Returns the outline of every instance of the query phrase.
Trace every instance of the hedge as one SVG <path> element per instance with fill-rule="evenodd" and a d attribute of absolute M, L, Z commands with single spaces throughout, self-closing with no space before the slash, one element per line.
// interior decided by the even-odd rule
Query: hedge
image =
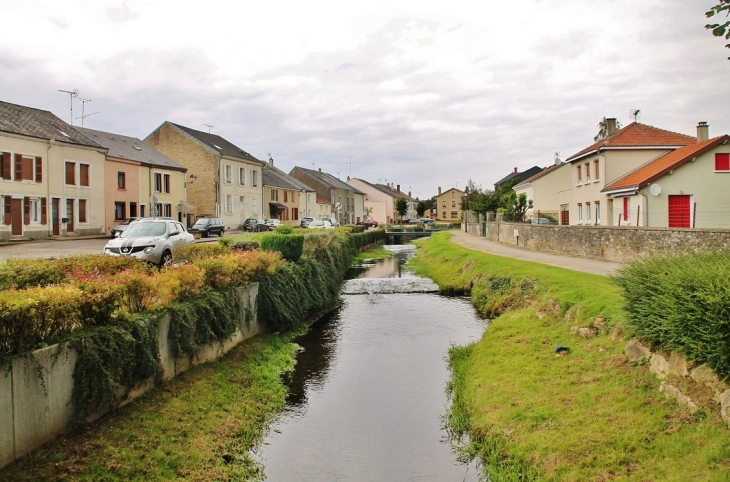
<path fill-rule="evenodd" d="M 301 257 L 303 250 L 305 236 L 301 235 L 289 234 L 271 234 L 262 237 L 260 243 L 260 249 L 264 251 L 276 251 L 280 252 L 283 258 L 289 261 L 298 261 Z"/>

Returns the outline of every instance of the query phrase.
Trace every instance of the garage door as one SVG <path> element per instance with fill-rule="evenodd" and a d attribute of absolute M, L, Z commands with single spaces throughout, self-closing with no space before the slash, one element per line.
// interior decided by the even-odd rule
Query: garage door
<path fill-rule="evenodd" d="M 685 228 L 691 227 L 690 220 L 690 195 L 668 195 L 668 227 Z"/>

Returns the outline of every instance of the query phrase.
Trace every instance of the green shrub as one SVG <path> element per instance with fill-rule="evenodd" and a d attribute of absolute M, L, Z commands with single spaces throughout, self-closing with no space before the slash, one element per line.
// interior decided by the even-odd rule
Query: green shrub
<path fill-rule="evenodd" d="M 276 251 L 280 252 L 283 258 L 289 261 L 295 261 L 299 260 L 303 252 L 304 240 L 304 235 L 299 235 L 272 234 L 262 237 L 260 244 L 260 249 L 264 251 Z"/>
<path fill-rule="evenodd" d="M 681 352 L 690 360 L 707 364 L 723 377 L 730 377 L 730 282 L 730 253 L 723 251 L 710 253 L 695 253 L 653 257 L 632 263 L 620 269 L 613 279 L 622 290 L 625 299 L 630 332 L 656 349 Z"/>
<path fill-rule="evenodd" d="M 354 234 L 357 233 L 361 233 L 365 231 L 365 226 L 363 225 L 354 225 L 356 226 L 352 226 L 351 232 Z"/>
<path fill-rule="evenodd" d="M 196 243 L 174 249 L 173 255 L 176 262 L 193 262 L 199 259 L 208 258 L 230 253 L 231 248 L 221 243 Z"/>
<path fill-rule="evenodd" d="M 260 244 L 258 240 L 252 239 L 237 239 L 239 240 L 234 240 L 230 246 L 232 250 L 239 250 L 246 251 L 257 250 L 260 248 Z"/>
<path fill-rule="evenodd" d="M 294 232 L 294 228 L 292 226 L 288 225 L 280 225 L 275 228 L 275 233 L 284 235 L 291 234 Z"/>

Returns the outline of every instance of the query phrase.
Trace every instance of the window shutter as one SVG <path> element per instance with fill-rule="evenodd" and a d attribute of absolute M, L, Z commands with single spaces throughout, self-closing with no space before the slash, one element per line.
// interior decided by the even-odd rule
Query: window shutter
<path fill-rule="evenodd" d="M 715 171 L 730 171 L 730 153 L 715 153 Z"/>
<path fill-rule="evenodd" d="M 75 185 L 75 164 L 71 162 L 66 162 L 65 165 L 65 183 L 68 185 Z"/>
<path fill-rule="evenodd" d="M 11 178 L 10 169 L 11 171 L 11 154 L 8 152 L 2 152 L 2 162 L 0 166 L 0 178 L 9 179 Z"/>
<path fill-rule="evenodd" d="M 9 225 L 12 223 L 11 208 L 11 197 L 9 196 L 5 196 L 4 199 L 5 225 Z"/>
<path fill-rule="evenodd" d="M 17 181 L 21 181 L 22 179 L 22 155 L 20 154 L 16 154 L 15 156 L 14 169 L 15 173 L 14 171 L 15 180 Z"/>
<path fill-rule="evenodd" d="M 36 166 L 35 180 L 38 184 L 42 182 L 42 157 L 39 156 L 35 158 L 35 168 Z"/>
<path fill-rule="evenodd" d="M 80 185 L 83 186 L 89 186 L 89 165 L 87 164 L 80 164 Z"/>
<path fill-rule="evenodd" d="M 45 225 L 46 223 L 47 225 L 47 198 L 41 198 L 41 223 Z"/>
<path fill-rule="evenodd" d="M 29 197 L 25 197 L 23 198 L 24 220 L 24 224 L 26 225 L 30 224 L 30 199 Z"/>

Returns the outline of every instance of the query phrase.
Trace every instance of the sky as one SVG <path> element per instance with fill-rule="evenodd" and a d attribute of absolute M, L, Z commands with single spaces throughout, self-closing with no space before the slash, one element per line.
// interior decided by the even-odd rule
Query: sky
<path fill-rule="evenodd" d="M 438 187 L 463 189 L 469 179 L 487 189 L 514 170 L 553 164 L 557 152 L 562 160 L 592 143 L 602 117 L 616 117 L 623 126 L 633 121 L 630 112 L 640 110 L 639 122 L 695 136 L 698 121 L 709 122 L 711 136 L 730 133 L 730 51 L 703 26 L 709 21 L 704 14 L 717 0 L 528 0 L 513 2 L 487 0 L 287 1 L 81 0 L 0 0 L 0 100 L 47 110 L 70 123 L 71 96 L 58 90 L 79 90 L 73 105 L 73 124 L 143 139 L 165 121 L 216 133 L 263 161 L 273 156 L 276 166 L 288 172 L 295 166 L 318 168 L 346 180 L 349 175 L 372 182 L 392 183 L 422 199 L 435 195 Z"/>

